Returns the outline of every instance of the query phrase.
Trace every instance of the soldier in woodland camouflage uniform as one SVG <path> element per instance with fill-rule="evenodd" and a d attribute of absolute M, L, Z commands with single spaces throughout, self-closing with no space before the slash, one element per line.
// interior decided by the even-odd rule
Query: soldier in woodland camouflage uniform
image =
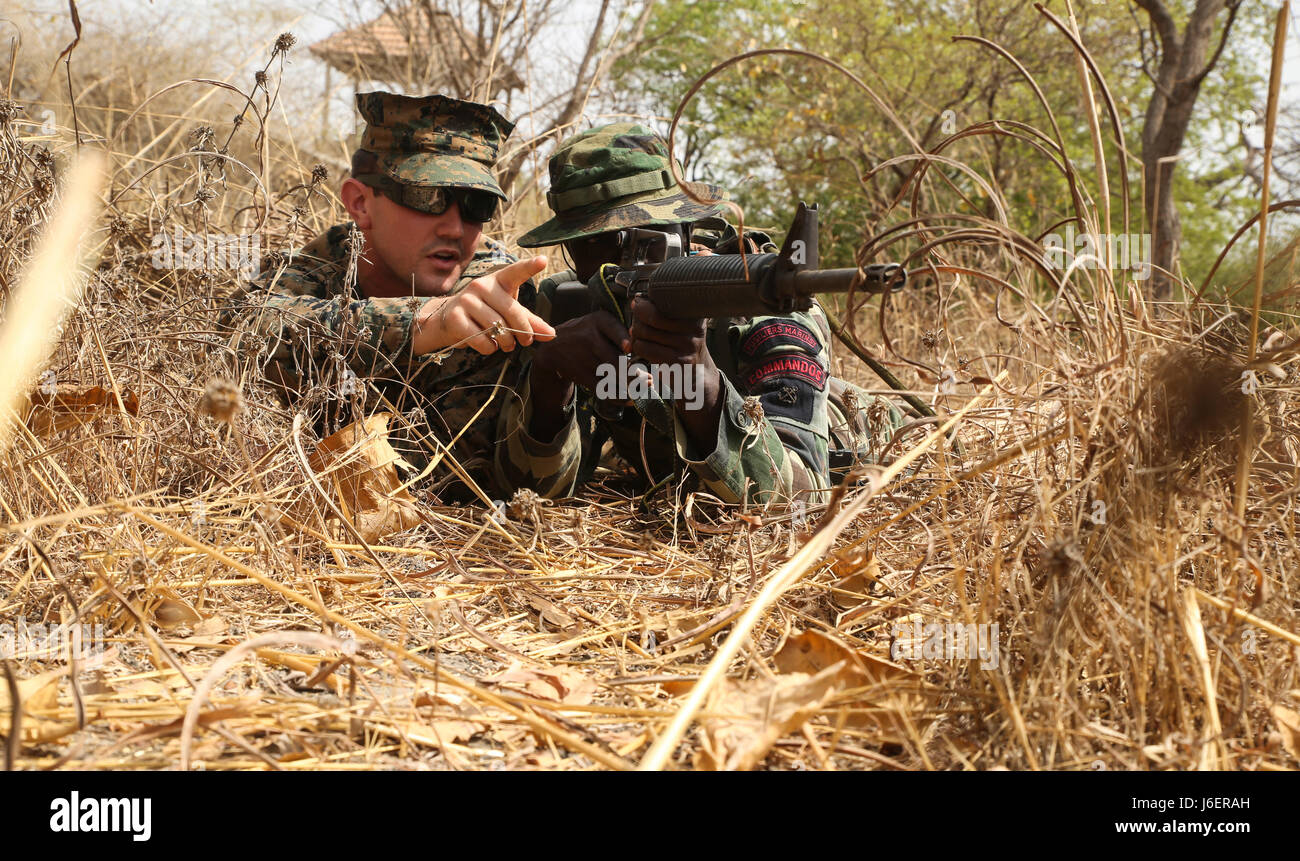
<path fill-rule="evenodd" d="M 247 334 L 265 345 L 266 374 L 290 401 L 323 384 L 342 396 L 362 394 L 373 385 L 399 410 L 418 404 L 432 436 L 444 444 L 459 436 L 452 453 L 485 490 L 491 482 L 490 459 L 502 405 L 518 371 L 518 347 L 553 336 L 555 330 L 530 311 L 535 293 L 529 278 L 545 267 L 544 256 L 516 262 L 500 245 L 480 235 L 504 194 L 490 171 L 513 126 L 490 107 L 440 96 L 418 98 L 376 92 L 357 95 L 357 106 L 368 125 L 340 194 L 353 222 L 331 228 L 293 255 L 274 258 L 239 297 L 235 315 Z"/>
<path fill-rule="evenodd" d="M 519 387 L 520 397 L 508 402 L 502 424 L 507 432 L 500 464 L 507 484 L 532 486 L 547 497 L 571 494 L 578 479 L 582 449 L 579 415 L 590 403 L 621 455 L 650 481 L 672 474 L 675 463 L 689 466 L 709 491 L 725 501 L 787 501 L 798 496 L 816 502 L 829 486 L 828 451 L 833 422 L 844 426 L 843 414 L 827 402 L 832 390 L 842 393 L 846 384 L 830 379 L 830 330 L 820 306 L 788 316 L 679 321 L 661 315 L 647 299 L 637 299 L 626 322 L 604 309 L 558 325 L 556 339 L 535 346 Z M 675 186 L 665 141 L 641 125 L 618 123 L 590 130 L 562 144 L 549 161 L 551 188 L 547 198 L 556 216 L 518 240 L 521 248 L 563 244 L 577 268 L 542 282 L 538 304 L 544 316 L 559 282 L 600 278 L 599 266 L 618 259 L 617 230 L 643 226 L 680 234 L 689 247 L 693 223 L 720 225 L 721 206 L 694 203 Z M 703 403 L 690 404 L 681 396 L 668 401 L 657 395 L 616 403 L 592 397 L 598 367 L 615 363 L 626 352 L 652 363 L 695 365 L 704 392 Z M 703 199 L 720 200 L 720 188 L 695 182 L 692 189 Z M 886 438 L 900 416 L 886 406 L 886 419 L 874 428 Z M 856 407 L 868 408 L 875 399 L 858 391 Z M 777 250 L 750 243 L 750 251 Z M 586 404 L 578 404 L 578 387 Z"/>

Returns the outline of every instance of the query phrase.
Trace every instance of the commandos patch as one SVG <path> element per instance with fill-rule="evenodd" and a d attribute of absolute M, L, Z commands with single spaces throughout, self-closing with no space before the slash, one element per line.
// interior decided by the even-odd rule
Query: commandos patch
<path fill-rule="evenodd" d="M 815 360 L 804 356 L 791 354 L 774 357 L 750 370 L 746 376 L 746 385 L 752 392 L 766 381 L 776 378 L 794 378 L 805 381 L 820 390 L 825 388 L 828 373 L 823 366 Z"/>

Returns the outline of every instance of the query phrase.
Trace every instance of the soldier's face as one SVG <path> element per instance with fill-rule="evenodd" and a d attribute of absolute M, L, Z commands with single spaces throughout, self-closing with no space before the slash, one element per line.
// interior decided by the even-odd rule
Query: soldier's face
<path fill-rule="evenodd" d="M 441 296 L 451 291 L 475 252 L 482 232 L 482 224 L 463 220 L 458 203 L 452 203 L 440 216 L 403 206 L 358 182 L 360 194 L 348 208 L 366 238 L 371 254 L 371 278 L 362 280 L 369 295 L 396 295 Z"/>
<path fill-rule="evenodd" d="M 564 246 L 572 260 L 577 278 L 585 283 L 592 277 L 602 264 L 618 262 L 620 257 L 619 231 L 613 231 L 566 242 Z"/>

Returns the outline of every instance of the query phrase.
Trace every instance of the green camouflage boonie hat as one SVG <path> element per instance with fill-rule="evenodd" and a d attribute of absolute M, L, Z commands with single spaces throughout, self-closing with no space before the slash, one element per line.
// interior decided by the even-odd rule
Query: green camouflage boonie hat
<path fill-rule="evenodd" d="M 547 246 L 623 228 L 692 222 L 721 213 L 721 204 L 699 204 L 689 199 L 674 181 L 666 141 L 645 126 L 623 122 L 593 128 L 561 144 L 549 160 L 551 189 L 546 198 L 556 216 L 522 236 L 517 243 L 524 248 Z M 721 188 L 707 183 L 689 182 L 690 189 L 704 199 L 726 199 Z"/>
<path fill-rule="evenodd" d="M 411 208 L 428 209 L 419 190 L 450 186 L 481 189 L 507 200 L 491 171 L 501 148 L 515 127 L 490 106 L 439 95 L 413 97 L 384 92 L 357 93 L 357 107 L 367 125 L 359 148 L 352 159 L 352 176 Z"/>

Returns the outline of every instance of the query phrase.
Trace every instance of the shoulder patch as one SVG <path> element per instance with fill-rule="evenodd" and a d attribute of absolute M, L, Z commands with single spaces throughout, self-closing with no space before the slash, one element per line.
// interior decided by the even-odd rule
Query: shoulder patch
<path fill-rule="evenodd" d="M 812 422 L 815 409 L 819 397 L 813 385 L 800 378 L 784 377 L 774 379 L 764 387 L 759 396 L 765 414 L 787 418 L 806 425 Z"/>
<path fill-rule="evenodd" d="M 746 374 L 745 382 L 751 392 L 768 380 L 785 377 L 792 377 L 805 381 L 820 390 L 825 388 L 828 375 L 826 369 L 816 360 L 797 354 L 787 354 L 777 356 L 755 367 Z"/>
<path fill-rule="evenodd" d="M 779 346 L 795 346 L 801 348 L 814 355 L 822 350 L 821 342 L 808 328 L 794 321 L 773 319 L 762 323 L 747 335 L 741 345 L 741 352 L 750 359 Z"/>

